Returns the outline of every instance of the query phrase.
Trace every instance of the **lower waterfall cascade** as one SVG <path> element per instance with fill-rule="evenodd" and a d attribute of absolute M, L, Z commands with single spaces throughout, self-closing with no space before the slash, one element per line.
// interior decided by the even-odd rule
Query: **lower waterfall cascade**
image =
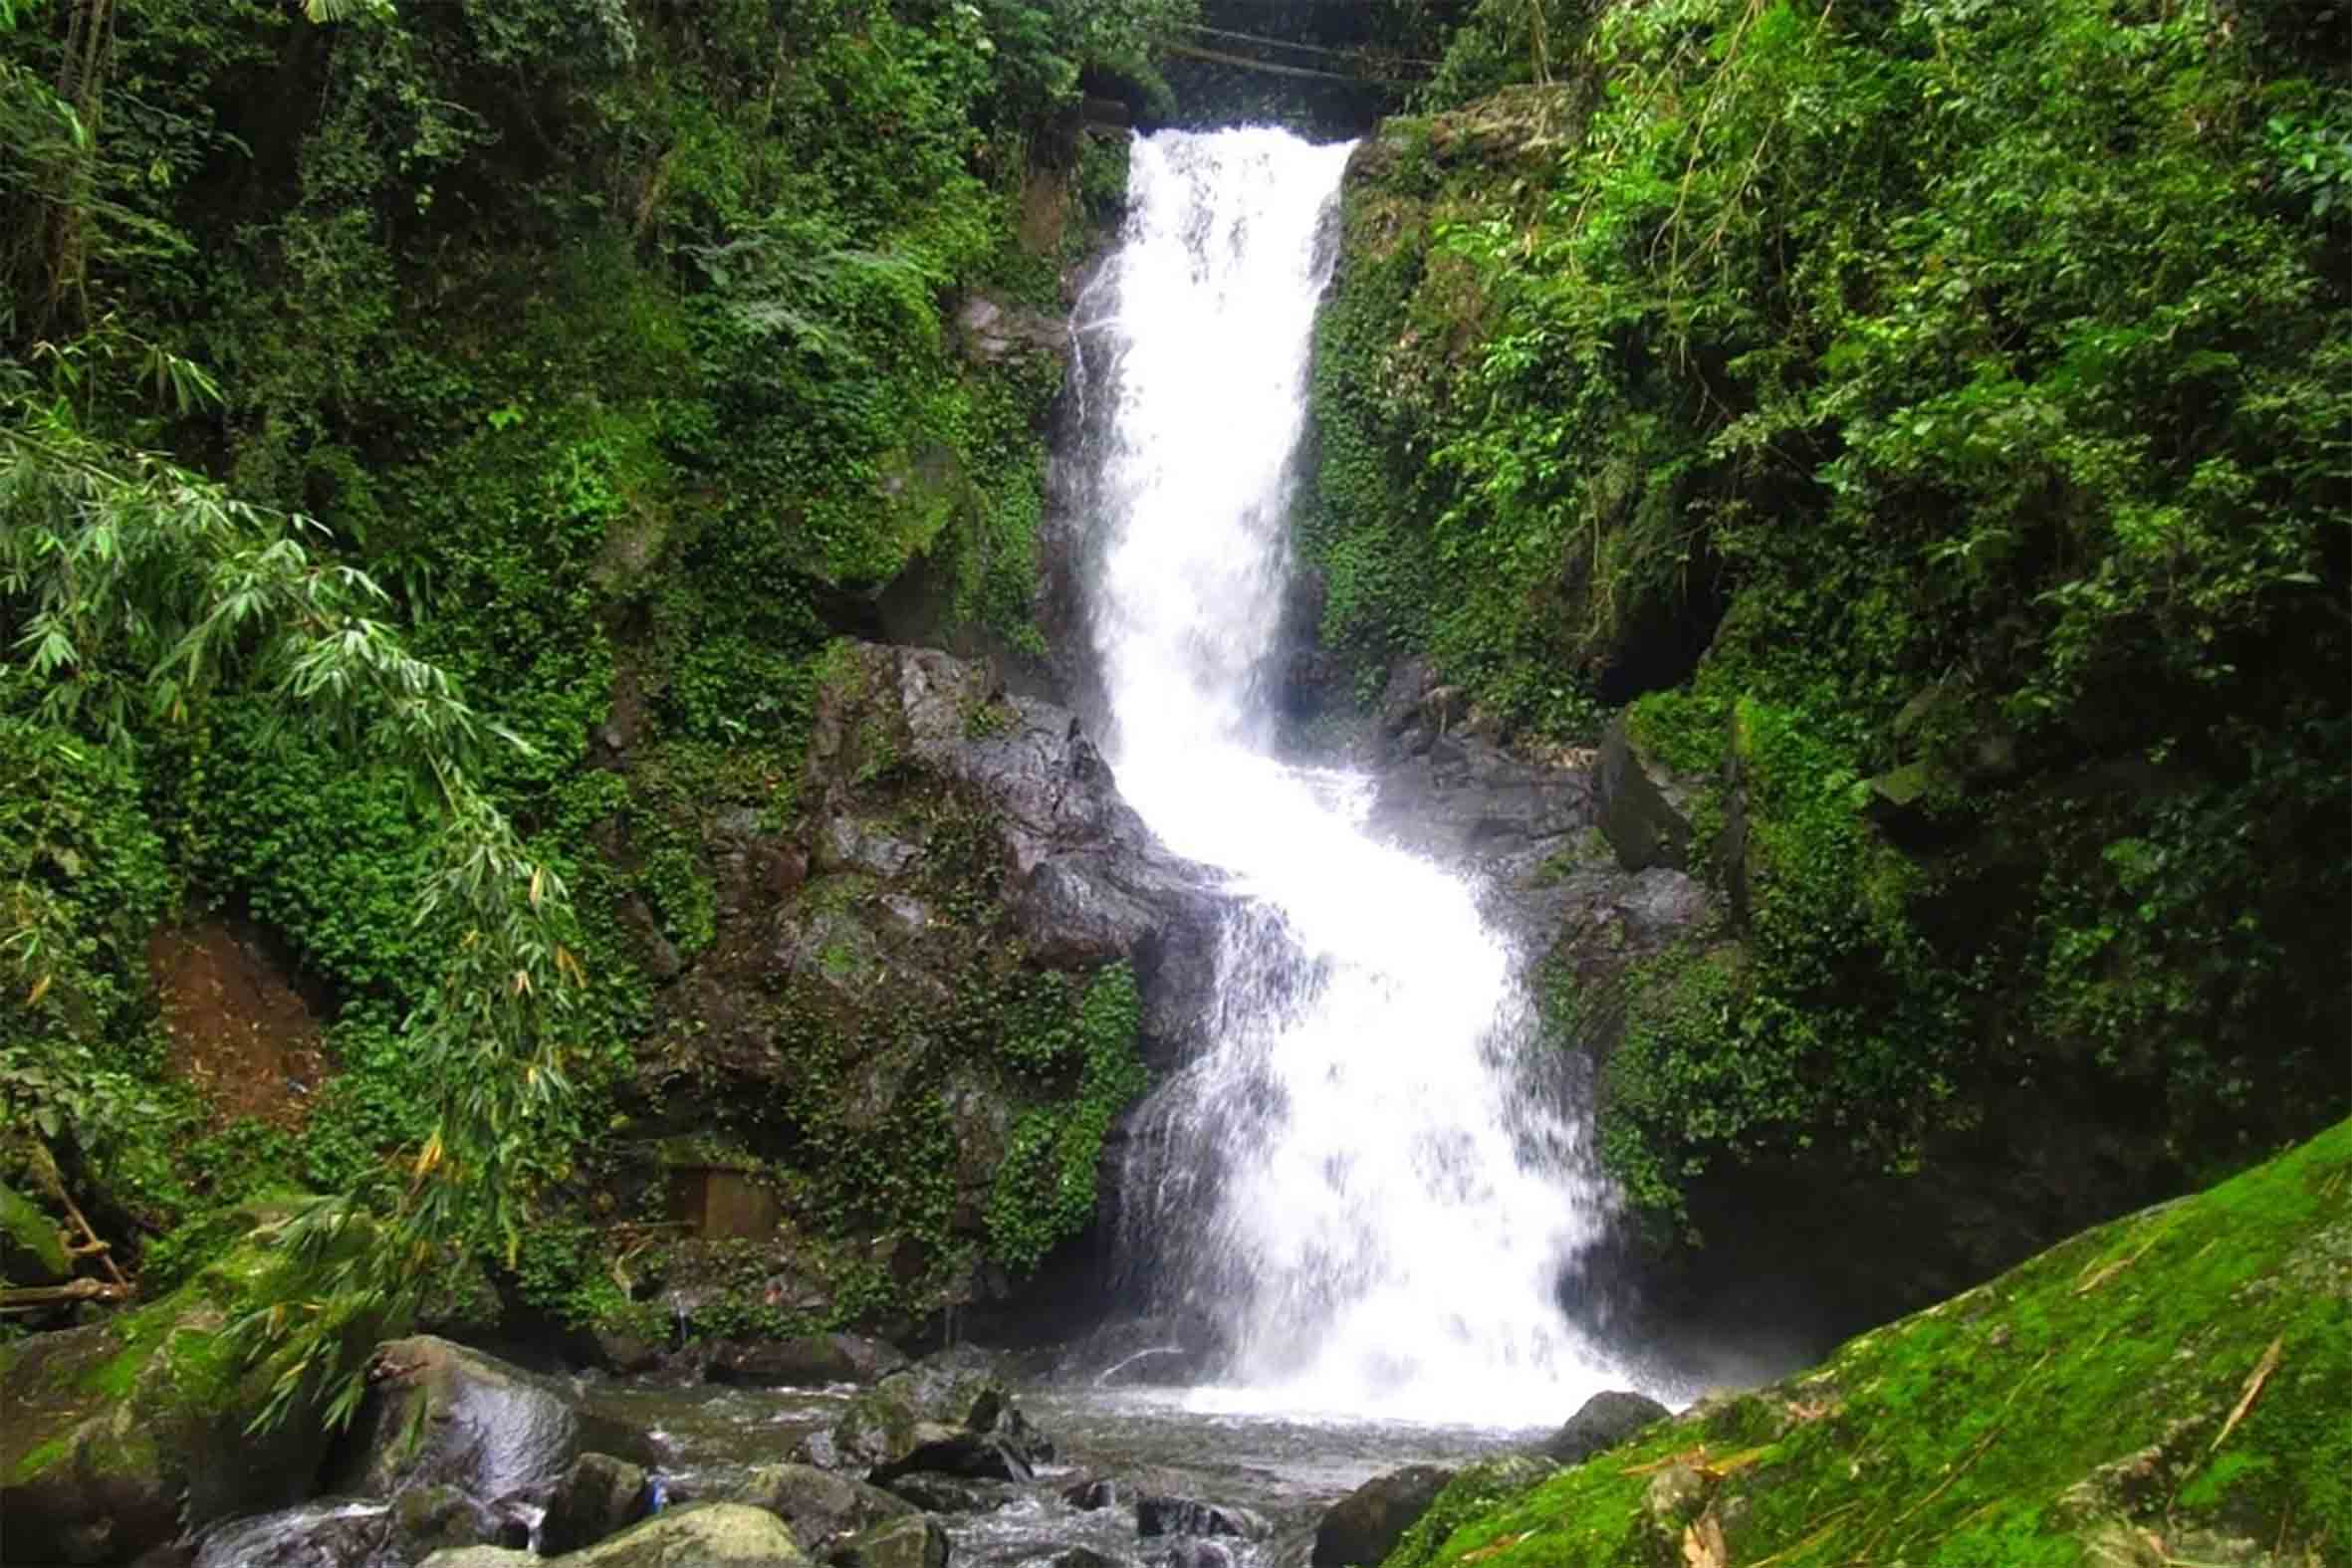
<path fill-rule="evenodd" d="M 1280 644 L 1291 565 L 1288 528 L 1306 407 L 1314 313 L 1332 267 L 1338 185 L 1350 145 L 1313 145 L 1276 128 L 1140 136 L 1133 147 L 1126 231 L 1077 309 L 1078 392 L 1086 408 L 1087 619 L 1106 709 L 1104 747 L 1125 795 L 1170 848 L 1228 872 L 1247 904 L 1222 937 L 1211 1047 L 1161 1085 L 1138 1113 L 1122 1183 L 1122 1244 L 1142 1246 L 1161 1306 L 1211 1326 L 1228 1356 L 1221 1381 L 1187 1396 L 1196 1406 L 1491 1424 L 1555 1422 L 1593 1391 L 1640 1383 L 1570 1325 L 1561 1294 L 1607 1219 L 1609 1195 L 1590 1164 L 1585 1114 L 1522 1087 L 1536 1024 L 1508 944 L 1482 918 L 1471 882 L 1367 836 L 1368 779 L 1288 765 L 1275 760 L 1268 674 Z"/>

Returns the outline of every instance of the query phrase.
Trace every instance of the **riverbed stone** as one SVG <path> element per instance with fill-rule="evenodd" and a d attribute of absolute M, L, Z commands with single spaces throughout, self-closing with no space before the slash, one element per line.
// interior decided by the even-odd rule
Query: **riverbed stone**
<path fill-rule="evenodd" d="M 834 1568 L 946 1568 L 950 1548 L 947 1534 L 937 1519 L 919 1514 L 890 1520 L 852 1536 L 829 1550 L 824 1560 Z"/>
<path fill-rule="evenodd" d="M 381 1554 L 389 1529 L 390 1505 L 379 1500 L 326 1497 L 267 1513 L 229 1520 L 205 1532 L 198 1543 L 192 1568 L 363 1568 Z M 418 1553 L 402 1557 L 402 1562 L 415 1560 Z"/>
<path fill-rule="evenodd" d="M 816 1553 L 842 1538 L 918 1512 L 916 1505 L 874 1485 L 804 1464 L 788 1463 L 756 1467 L 744 1482 L 723 1492 L 722 1499 L 764 1508 L 785 1519 L 805 1552 Z"/>
<path fill-rule="evenodd" d="M 731 1503 L 700 1503 L 662 1512 L 588 1548 L 566 1555 L 558 1560 L 582 1568 L 807 1568 L 808 1561 L 782 1519 L 763 1509 Z M 433 1553 L 418 1568 L 524 1568 L 545 1560 L 528 1553 L 477 1547 Z"/>
<path fill-rule="evenodd" d="M 593 1544 L 612 1535 L 642 1515 L 649 1499 L 648 1473 L 642 1467 L 602 1453 L 581 1454 L 558 1482 L 547 1503 L 540 1534 L 540 1551 L 552 1557 Z"/>
<path fill-rule="evenodd" d="M 1450 1468 L 1425 1464 L 1408 1466 L 1374 1478 L 1330 1507 L 1318 1522 L 1310 1560 L 1311 1568 L 1367 1568 L 1382 1562 L 1405 1533 L 1425 1513 L 1456 1472 Z"/>
<path fill-rule="evenodd" d="M 1272 1532 L 1268 1522 L 1250 1509 L 1180 1495 L 1148 1494 L 1137 1499 L 1136 1512 L 1138 1534 L 1146 1538 L 1158 1536 L 1231 1537 L 1249 1540 L 1266 1539 Z"/>
<path fill-rule="evenodd" d="M 864 1468 L 867 1479 L 881 1484 L 918 1470 L 980 1479 L 1027 1481 L 1048 1449 L 1010 1402 L 1002 1379 L 989 1361 L 950 1352 L 884 1377 L 851 1404 L 829 1435 L 831 1451 L 843 1464 Z"/>
<path fill-rule="evenodd" d="M 938 1514 L 963 1514 L 989 1512 L 1004 1508 L 1016 1492 L 1007 1482 L 974 1479 L 917 1471 L 898 1477 L 889 1483 L 889 1490 L 923 1512 Z"/>
<path fill-rule="evenodd" d="M 1590 1397 L 1558 1431 L 1537 1447 L 1539 1455 L 1563 1466 L 1578 1464 L 1593 1455 L 1615 1447 L 1656 1421 L 1669 1419 L 1673 1413 L 1663 1404 L 1631 1391 L 1605 1391 Z"/>
<path fill-rule="evenodd" d="M 371 1371 L 371 1386 L 353 1425 L 347 1457 L 331 1475 L 332 1489 L 362 1495 L 392 1495 L 412 1485 L 446 1483 L 479 1497 L 494 1499 L 530 1487 L 553 1484 L 571 1463 L 579 1449 L 580 1423 L 573 1401 L 559 1385 L 489 1355 L 434 1336 L 422 1335 L 385 1343 L 378 1349 Z"/>

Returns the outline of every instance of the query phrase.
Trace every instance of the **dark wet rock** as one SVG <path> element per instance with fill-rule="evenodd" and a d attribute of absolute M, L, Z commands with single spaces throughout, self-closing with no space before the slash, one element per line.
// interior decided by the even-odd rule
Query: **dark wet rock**
<path fill-rule="evenodd" d="M 386 1520 L 387 1530 L 384 1555 L 402 1562 L 413 1562 L 437 1550 L 485 1544 L 508 1544 L 506 1522 L 493 1509 L 456 1487 L 444 1484 L 411 1486 L 394 1498 Z M 528 1543 L 527 1525 L 510 1544 L 521 1545 Z"/>
<path fill-rule="evenodd" d="M 1066 321 L 975 292 L 960 306 L 955 317 L 957 339 L 966 354 L 978 363 L 989 364 L 1028 354 L 1047 354 L 1058 358 L 1069 352 L 1069 330 Z"/>
<path fill-rule="evenodd" d="M 1136 1505 L 1137 1530 L 1140 1536 L 1233 1537 L 1248 1540 L 1260 1540 L 1272 1533 L 1267 1520 L 1248 1509 L 1176 1495 L 1152 1494 L 1138 1498 Z"/>
<path fill-rule="evenodd" d="M 987 669 L 930 650 L 866 646 L 854 651 L 861 667 L 836 698 L 822 699 L 811 743 L 808 784 L 826 808 L 823 832 L 854 793 L 857 775 L 880 752 L 973 791 L 991 810 L 1007 856 L 1016 922 L 1036 961 L 1050 965 L 1098 963 L 1131 956 L 1139 944 L 1182 919 L 1214 916 L 1215 875 L 1166 851 L 1117 793 L 1107 766 L 1068 712 L 1037 700 L 999 693 Z"/>
<path fill-rule="evenodd" d="M 884 1522 L 847 1539 L 829 1550 L 824 1560 L 834 1568 L 945 1568 L 949 1554 L 949 1540 L 940 1522 L 926 1515 L 914 1515 Z"/>
<path fill-rule="evenodd" d="M 1127 1490 L 1113 1477 L 1086 1477 L 1064 1487 L 1060 1494 L 1065 1503 L 1081 1511 L 1092 1511 L 1104 1508 L 1122 1506 Z"/>
<path fill-rule="evenodd" d="M 1591 1456 L 1617 1446 L 1654 1422 L 1670 1418 L 1673 1412 L 1659 1402 L 1629 1391 L 1606 1391 L 1590 1397 L 1560 1429 L 1536 1449 L 1542 1456 L 1564 1466 L 1580 1463 Z"/>
<path fill-rule="evenodd" d="M 287 1507 L 316 1492 L 320 1437 L 299 1412 L 281 1426 L 256 1435 L 246 1430 L 270 1393 L 265 1379 L 228 1380 L 223 1374 L 217 1337 L 227 1324 L 225 1314 L 207 1302 L 195 1301 L 133 1341 L 123 1333 L 129 1319 L 40 1334 L 0 1348 L 0 1508 L 7 1562 L 66 1564 L 128 1561 L 151 1548 L 224 1519 Z M 147 1310 L 171 1314 L 168 1301 Z"/>
<path fill-rule="evenodd" d="M 1058 1551 L 1043 1559 L 1042 1568 L 1122 1568 L 1117 1560 L 1091 1548 L 1081 1545 L 1073 1545 Z"/>
<path fill-rule="evenodd" d="M 450 1484 L 478 1497 L 493 1498 L 555 1482 L 577 1456 L 581 1425 L 571 1396 L 560 1386 L 486 1354 L 431 1336 L 414 1336 L 380 1346 L 370 1371 L 371 1386 L 353 1428 L 346 1457 L 331 1476 L 332 1489 L 362 1495 L 389 1495 L 414 1485 Z"/>
<path fill-rule="evenodd" d="M 581 1455 L 558 1482 L 547 1503 L 539 1542 L 542 1553 L 552 1556 L 592 1545 L 638 1519 L 646 1510 L 650 1494 L 646 1469 L 607 1455 L 590 1453 Z"/>
<path fill-rule="evenodd" d="M 1236 1568 L 1237 1554 L 1222 1541 L 1198 1537 L 1180 1536 L 1174 1538 L 1145 1558 L 1146 1568 Z"/>
<path fill-rule="evenodd" d="M 610 1329 L 598 1328 L 588 1331 L 587 1341 L 593 1364 L 607 1371 L 625 1376 L 649 1372 L 661 1364 L 664 1356 L 664 1348 L 652 1340 Z"/>
<path fill-rule="evenodd" d="M 1638 871 L 1655 865 L 1685 870 L 1693 830 L 1690 822 L 1661 789 L 1620 716 L 1605 731 L 1593 775 L 1593 796 L 1598 826 L 1626 871 Z"/>
<path fill-rule="evenodd" d="M 704 1368 L 711 1381 L 752 1386 L 819 1388 L 840 1383 L 866 1382 L 905 1364 L 905 1358 L 879 1342 L 846 1334 L 820 1334 L 780 1340 L 719 1342 L 709 1353 Z"/>
<path fill-rule="evenodd" d="M 924 1512 L 939 1514 L 965 1514 L 995 1511 L 1004 1507 L 1016 1494 L 1015 1489 L 1003 1482 L 968 1479 L 919 1471 L 897 1477 L 889 1483 L 888 1490 Z"/>
<path fill-rule="evenodd" d="M 757 1467 L 743 1483 L 727 1489 L 719 1499 L 762 1507 L 785 1519 L 804 1550 L 815 1554 L 838 1540 L 892 1520 L 911 1516 L 918 1511 L 915 1505 L 879 1487 L 804 1464 L 780 1464 Z"/>
<path fill-rule="evenodd" d="M 949 1352 L 883 1378 L 851 1404 L 831 1432 L 831 1449 L 841 1462 L 862 1467 L 877 1484 L 917 1471 L 980 1479 L 1027 1481 L 1045 1451 L 1038 1434 L 1010 1404 L 1002 1378 L 987 1359 L 967 1353 Z"/>
<path fill-rule="evenodd" d="M 198 1544 L 192 1568 L 365 1568 L 380 1554 L 389 1530 L 390 1505 L 380 1500 L 328 1497 L 269 1513 L 231 1520 L 206 1533 Z"/>
<path fill-rule="evenodd" d="M 1422 1517 L 1456 1471 L 1433 1465 L 1412 1465 L 1372 1479 L 1327 1510 L 1317 1525 L 1310 1562 L 1312 1568 L 1372 1568 L 1383 1561 L 1408 1529 Z"/>

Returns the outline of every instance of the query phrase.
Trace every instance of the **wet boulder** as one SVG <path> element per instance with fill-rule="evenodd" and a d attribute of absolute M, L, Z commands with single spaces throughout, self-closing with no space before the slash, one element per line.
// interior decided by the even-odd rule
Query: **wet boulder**
<path fill-rule="evenodd" d="M 853 1402 L 830 1434 L 830 1450 L 840 1463 L 863 1468 L 870 1480 L 880 1484 L 917 1471 L 1000 1481 L 1027 1481 L 1045 1451 L 1040 1437 L 1011 1404 L 1002 1380 L 985 1361 L 948 1354 L 886 1376 Z"/>
<path fill-rule="evenodd" d="M 348 1455 L 331 1478 L 335 1490 L 363 1495 L 388 1495 L 419 1484 L 451 1484 L 477 1497 L 495 1499 L 523 1489 L 554 1484 L 572 1462 L 580 1447 L 580 1420 L 571 1398 L 561 1386 L 498 1359 L 433 1336 L 415 1336 L 381 1345 L 370 1372 L 371 1387 L 353 1425 Z"/>
<path fill-rule="evenodd" d="M 1003 1508 L 1018 1493 L 1010 1484 L 1001 1481 L 983 1480 L 917 1471 L 895 1478 L 887 1489 L 923 1512 L 935 1514 L 962 1514 L 990 1512 Z"/>
<path fill-rule="evenodd" d="M 327 1497 L 280 1510 L 227 1521 L 204 1533 L 198 1544 L 192 1568 L 365 1568 L 380 1558 L 389 1530 L 391 1505 L 379 1500 Z"/>
<path fill-rule="evenodd" d="M 1580 1463 L 1591 1456 L 1622 1444 L 1651 1423 L 1672 1418 L 1672 1412 L 1659 1402 L 1629 1391 L 1606 1391 L 1589 1398 L 1562 1427 L 1535 1450 L 1543 1457 L 1564 1466 Z"/>
<path fill-rule="evenodd" d="M 1064 1487 L 1060 1494 L 1063 1501 L 1078 1511 L 1090 1511 L 1119 1506 L 1126 1495 L 1126 1488 L 1113 1477 L 1087 1476 Z"/>
<path fill-rule="evenodd" d="M 540 1531 L 539 1549 L 546 1555 L 555 1556 L 599 1542 L 643 1516 L 650 1499 L 649 1477 L 641 1466 L 598 1453 L 582 1454 L 560 1479 L 549 1498 Z"/>
<path fill-rule="evenodd" d="M 215 1521 L 289 1506 L 314 1492 L 322 1438 L 305 1411 L 260 1434 L 246 1430 L 271 1392 L 259 1374 L 237 1375 L 223 1334 L 228 1314 L 192 1290 L 99 1325 L 45 1333 L 0 1348 L 0 1517 L 5 1520 L 5 1558 L 10 1563 L 73 1564 L 123 1561 Z"/>
<path fill-rule="evenodd" d="M 744 1482 L 725 1491 L 724 1500 L 761 1507 L 783 1518 L 804 1550 L 814 1554 L 848 1536 L 918 1513 L 916 1505 L 874 1485 L 803 1464 L 779 1464 L 755 1468 Z"/>
<path fill-rule="evenodd" d="M 1326 1511 L 1317 1527 L 1310 1560 L 1312 1568 L 1367 1568 L 1382 1563 L 1408 1529 L 1422 1517 L 1456 1472 L 1452 1469 L 1426 1464 L 1405 1467 L 1370 1480 Z"/>
<path fill-rule="evenodd" d="M 1249 1509 L 1179 1495 L 1147 1494 L 1136 1501 L 1137 1534 L 1147 1538 L 1159 1536 L 1229 1537 L 1247 1540 L 1265 1540 L 1272 1532 L 1268 1521 Z"/>
<path fill-rule="evenodd" d="M 560 1561 L 582 1568 L 807 1568 L 808 1561 L 782 1520 L 765 1510 L 738 1504 L 704 1503 L 663 1512 L 587 1549 L 565 1555 Z M 435 1552 L 419 1568 L 528 1568 L 544 1560 L 531 1554 L 485 1547 Z"/>
<path fill-rule="evenodd" d="M 854 1535 L 829 1550 L 824 1560 L 834 1568 L 946 1568 L 950 1541 L 937 1519 L 918 1514 L 887 1521 Z"/>

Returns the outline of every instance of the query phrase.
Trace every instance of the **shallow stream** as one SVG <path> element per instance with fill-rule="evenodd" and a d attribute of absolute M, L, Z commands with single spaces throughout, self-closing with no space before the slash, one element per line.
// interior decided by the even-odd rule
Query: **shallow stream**
<path fill-rule="evenodd" d="M 1213 1538 L 1236 1568 L 1304 1562 L 1318 1517 L 1329 1504 L 1374 1476 L 1415 1462 L 1458 1466 L 1542 1436 L 1542 1430 L 1390 1422 L 1356 1416 L 1323 1418 L 1234 1410 L 1215 1391 L 1149 1390 L 1060 1383 L 1016 1390 L 1018 1406 L 1055 1444 L 1057 1457 L 1026 1484 L 958 1482 L 953 1485 L 995 1505 L 979 1511 L 941 1512 L 955 1564 L 1021 1568 L 1082 1546 L 1117 1564 L 1140 1564 L 1167 1550 L 1177 1537 L 1139 1537 L 1134 1501 L 1145 1493 L 1177 1495 L 1254 1512 L 1274 1527 L 1268 1539 Z M 852 1393 L 611 1383 L 590 1383 L 588 1409 L 652 1434 L 666 1493 L 685 1498 L 718 1490 L 756 1466 L 797 1459 L 804 1439 L 831 1428 Z M 1116 1501 L 1092 1510 L 1075 1506 L 1062 1494 L 1100 1476 L 1116 1481 Z"/>

